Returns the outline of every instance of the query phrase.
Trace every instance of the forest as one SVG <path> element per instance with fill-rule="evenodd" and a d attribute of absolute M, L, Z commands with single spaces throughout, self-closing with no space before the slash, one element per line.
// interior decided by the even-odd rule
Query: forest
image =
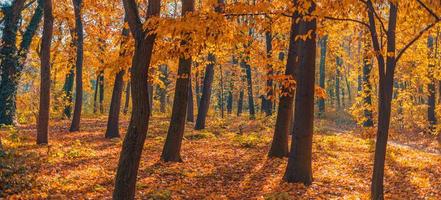
<path fill-rule="evenodd" d="M 181 199 L 251 199 L 274 200 L 305 199 L 418 199 L 431 200 L 441 199 L 441 36 L 441 1 L 433 0 L 0 0 L 0 199 L 111 199 L 120 200 L 141 199 L 158 200 Z"/>

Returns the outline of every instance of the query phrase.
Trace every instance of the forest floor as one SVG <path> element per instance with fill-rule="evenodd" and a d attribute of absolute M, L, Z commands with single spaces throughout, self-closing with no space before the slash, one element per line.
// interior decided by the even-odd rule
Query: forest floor
<path fill-rule="evenodd" d="M 137 190 L 137 198 L 142 199 L 368 199 L 373 160 L 374 142 L 370 133 L 363 133 L 349 124 L 341 124 L 334 120 L 317 120 L 313 148 L 313 161 L 314 183 L 308 187 L 298 184 L 290 184 L 281 182 L 286 165 L 286 159 L 268 159 L 267 154 L 273 132 L 274 118 L 261 118 L 251 121 L 246 118 L 229 117 L 224 120 L 215 118 L 208 120 L 207 129 L 202 131 L 192 131 L 193 123 L 188 123 L 182 148 L 183 163 L 162 163 L 159 159 L 167 131 L 169 118 L 155 114 L 150 124 L 138 175 Z M 68 133 L 68 121 L 56 121 L 51 123 L 50 146 L 35 146 L 35 126 L 21 126 L 16 129 L 4 129 L 0 132 L 5 153 L 0 156 L 0 198 L 33 199 L 39 198 L 60 199 L 110 199 L 112 191 L 114 177 L 122 142 L 121 139 L 104 140 L 106 119 L 97 117 L 82 120 L 82 132 Z M 407 145 L 396 133 L 391 136 L 393 141 L 389 144 L 385 174 L 385 194 L 387 199 L 441 199 L 441 157 L 439 153 L 439 144 L 416 146 L 411 142 Z M 128 123 L 126 118 L 121 125 L 121 133 L 124 133 Z"/>

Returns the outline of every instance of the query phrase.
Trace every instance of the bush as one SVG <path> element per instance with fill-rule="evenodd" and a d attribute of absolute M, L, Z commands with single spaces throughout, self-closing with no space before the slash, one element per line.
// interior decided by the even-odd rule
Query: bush
<path fill-rule="evenodd" d="M 234 137 L 234 141 L 238 143 L 241 147 L 248 148 L 253 148 L 264 145 L 270 140 L 262 135 L 259 135 L 255 133 L 252 134 L 244 135 L 237 135 Z"/>

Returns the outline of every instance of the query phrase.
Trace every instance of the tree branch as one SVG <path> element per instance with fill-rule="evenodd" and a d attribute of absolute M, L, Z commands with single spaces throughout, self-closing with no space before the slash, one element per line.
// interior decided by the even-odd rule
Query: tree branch
<path fill-rule="evenodd" d="M 419 32 L 412 40 L 407 43 L 404 47 L 398 54 L 396 58 L 396 64 L 408 48 L 414 44 L 421 36 L 433 27 L 438 23 L 441 21 L 441 19 L 439 19 L 434 22 L 430 24 Z"/>
<path fill-rule="evenodd" d="M 440 20 L 440 17 L 432 10 L 427 6 L 420 0 L 417 0 L 417 1 L 420 5 L 421 6 L 434 17 L 435 17 L 436 20 Z"/>

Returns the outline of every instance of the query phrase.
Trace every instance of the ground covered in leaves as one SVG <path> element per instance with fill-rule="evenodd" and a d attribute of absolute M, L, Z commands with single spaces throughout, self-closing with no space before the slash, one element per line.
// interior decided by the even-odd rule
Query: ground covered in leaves
<path fill-rule="evenodd" d="M 164 163 L 159 160 L 168 125 L 168 117 L 154 115 L 149 127 L 148 137 L 145 144 L 137 182 L 137 198 L 142 199 L 368 199 L 373 159 L 374 141 L 352 131 L 340 131 L 328 121 L 324 120 L 317 121 L 313 149 L 313 160 L 314 182 L 309 188 L 299 184 L 290 184 L 282 182 L 283 173 L 286 166 L 286 159 L 267 159 L 267 154 L 273 130 L 274 118 L 261 118 L 253 121 L 232 117 L 225 120 L 211 120 L 206 131 L 192 131 L 192 124 L 188 123 L 182 150 L 183 163 Z M 104 136 L 106 122 L 104 118 L 91 118 L 82 120 L 82 132 L 68 133 L 68 121 L 59 121 L 51 123 L 50 146 L 35 146 L 35 128 L 31 126 L 22 126 L 18 128 L 3 128 L 1 132 L 2 141 L 5 152 L 0 155 L 0 197 L 23 199 L 48 198 L 53 199 L 110 199 L 113 187 L 113 181 L 122 142 L 120 139 L 106 140 Z M 407 146 L 391 144 L 388 148 L 385 187 L 385 194 L 387 199 L 441 199 L 441 154 Z M 121 133 L 125 133 L 126 119 L 121 124 Z"/>

